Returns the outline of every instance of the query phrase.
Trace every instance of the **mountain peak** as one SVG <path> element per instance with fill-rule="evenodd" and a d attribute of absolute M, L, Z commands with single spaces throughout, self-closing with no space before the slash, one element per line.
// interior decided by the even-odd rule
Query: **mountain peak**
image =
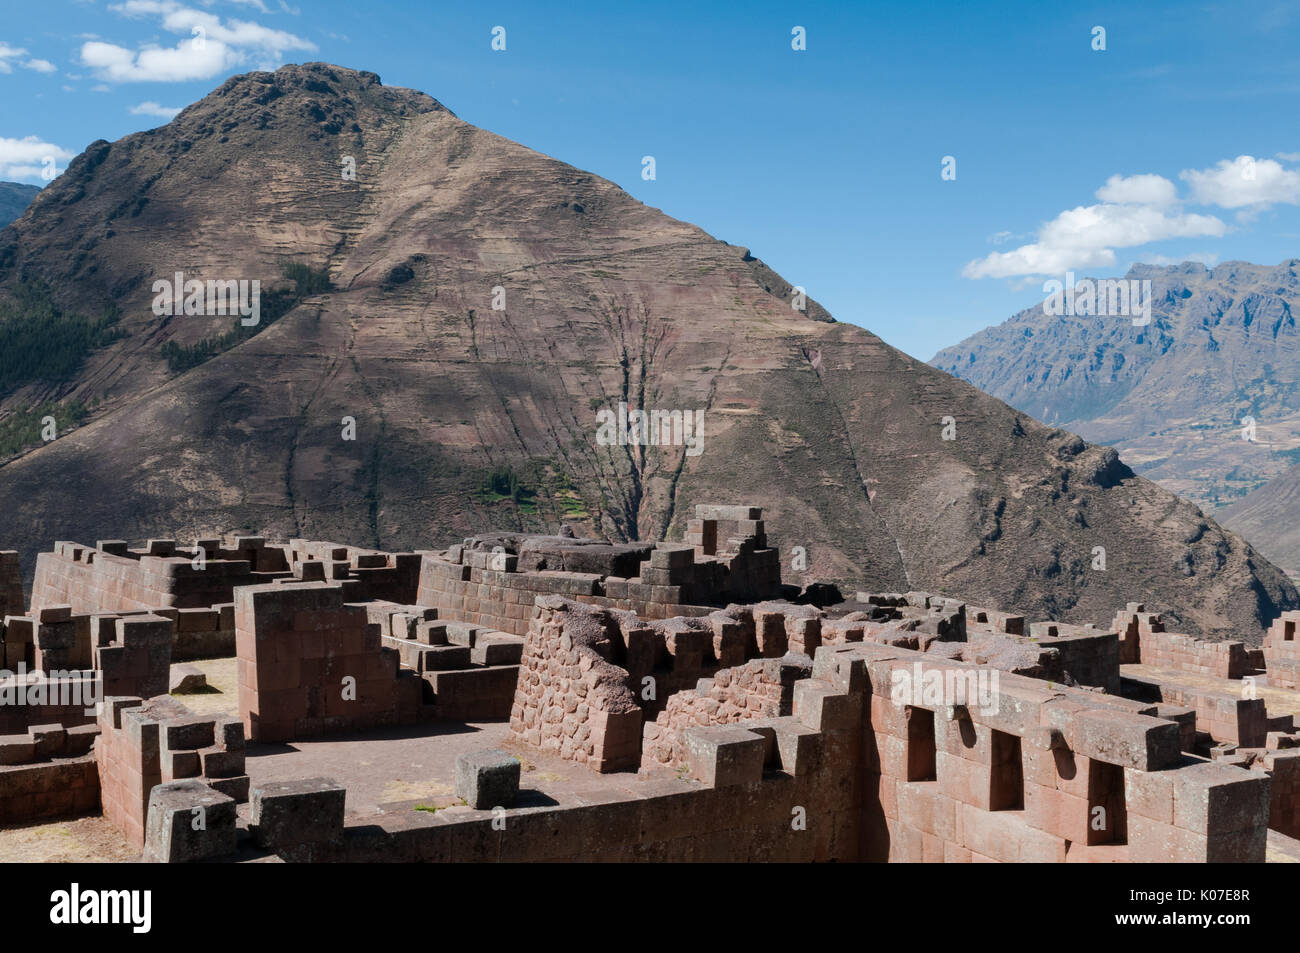
<path fill-rule="evenodd" d="M 348 100 L 366 96 L 378 96 L 384 98 L 400 111 L 405 107 L 416 113 L 439 111 L 451 112 L 434 98 L 422 92 L 405 88 L 384 86 L 379 75 L 321 62 L 285 65 L 272 72 L 256 71 L 234 76 L 190 109 L 215 100 L 230 100 L 251 99 L 256 105 L 267 105 L 282 97 L 290 97 L 289 103 L 299 100 L 314 100 L 322 105 L 329 100 Z"/>
<path fill-rule="evenodd" d="M 79 427 L 4 464 L 0 510 L 10 516 L 8 544 L 34 554 L 61 538 L 204 536 L 235 523 L 290 537 L 354 538 L 379 548 L 427 548 L 487 530 L 529 530 L 569 521 L 584 535 L 622 541 L 681 535 L 694 504 L 739 495 L 763 509 L 772 540 L 806 553 L 809 576 L 881 591 L 927 588 L 1067 621 L 1104 621 L 1138 592 L 1193 632 L 1252 629 L 1298 601 L 1294 588 L 1245 546 L 1116 462 L 1113 452 L 1039 425 L 973 388 L 895 351 L 866 330 L 837 322 L 755 256 L 640 202 L 612 182 L 464 122 L 422 92 L 383 86 L 375 74 L 309 63 L 233 78 L 165 126 L 88 148 L 0 238 L 0 298 L 49 290 L 52 322 L 115 308 L 115 320 L 58 339 L 83 343 L 50 373 L 0 379 L 0 410 L 28 412 L 43 401 L 87 410 Z M 261 284 L 265 314 L 252 328 L 227 312 L 156 313 L 153 286 L 183 280 Z M 652 444 L 607 439 L 600 413 L 615 419 L 637 411 L 671 421 Z M 672 439 L 688 413 L 702 422 L 703 443 Z M 1090 571 L 1096 545 L 1114 547 L 1117 572 Z"/>

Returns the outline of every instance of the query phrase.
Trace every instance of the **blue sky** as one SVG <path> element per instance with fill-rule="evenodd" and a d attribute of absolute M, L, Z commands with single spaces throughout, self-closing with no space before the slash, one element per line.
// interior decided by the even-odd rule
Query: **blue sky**
<path fill-rule="evenodd" d="M 860 324 L 920 359 L 1043 298 L 1042 281 L 1070 269 L 1093 275 L 1122 274 L 1133 261 L 1242 260 L 1271 264 L 1300 255 L 1300 3 L 939 3 L 855 4 L 658 2 L 646 4 L 297 0 L 46 0 L 39 4 L 7 4 L 0 25 L 0 178 L 41 183 L 40 158 L 55 154 L 57 169 L 89 143 L 152 127 L 236 73 L 317 59 L 378 73 L 386 84 L 421 88 L 468 121 L 612 180 L 643 201 L 752 251 L 793 283 L 802 285 L 840 320 Z M 641 158 L 655 156 L 656 179 L 641 179 Z M 490 49 L 495 26 L 506 27 L 506 50 Z M 806 50 L 791 49 L 795 26 L 806 28 Z M 956 178 L 940 177 L 944 156 L 956 159 Z M 1093 50 L 1097 26 L 1105 28 L 1105 50 Z M 192 49 L 194 27 L 203 28 L 203 50 Z"/>

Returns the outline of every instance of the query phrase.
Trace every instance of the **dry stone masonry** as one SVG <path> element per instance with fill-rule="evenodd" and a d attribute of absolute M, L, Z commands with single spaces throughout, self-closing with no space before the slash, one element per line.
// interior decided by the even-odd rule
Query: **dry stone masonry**
<path fill-rule="evenodd" d="M 1269 849 L 1300 855 L 1299 612 L 1279 617 L 1257 649 L 1166 632 L 1160 615 L 1132 602 L 1105 625 L 1063 625 L 925 592 L 840 594 L 833 586 L 786 587 L 757 507 L 698 505 L 683 542 L 606 543 L 567 535 L 482 534 L 440 551 L 389 553 L 322 541 L 241 536 L 195 541 L 60 543 L 38 558 L 31 603 L 24 607 L 15 553 L 1 553 L 0 825 L 101 812 L 145 860 L 171 862 L 275 856 L 287 860 L 813 860 L 959 862 L 1262 861 Z M 346 737 L 364 762 L 369 739 L 418 738 L 419 759 L 446 762 L 447 800 L 348 814 L 348 787 L 327 776 L 286 777 L 274 768 L 285 745 Z M 201 660 L 233 659 L 235 683 L 227 715 L 191 712 L 168 689 L 207 691 Z M 566 763 L 599 792 L 572 797 L 545 781 Z M 447 758 L 438 752 L 465 731 L 491 739 Z"/>

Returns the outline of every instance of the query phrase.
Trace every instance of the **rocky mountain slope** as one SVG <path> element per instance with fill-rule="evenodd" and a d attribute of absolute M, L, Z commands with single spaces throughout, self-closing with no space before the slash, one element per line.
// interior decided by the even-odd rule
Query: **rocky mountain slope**
<path fill-rule="evenodd" d="M 1136 471 L 1210 510 L 1233 503 L 1300 460 L 1300 341 L 1293 310 L 1300 302 L 1300 259 L 1271 267 L 1229 261 L 1212 269 L 1190 262 L 1175 267 L 1134 266 L 1127 278 L 1152 282 L 1152 323 L 1142 328 L 1126 317 L 1051 316 L 1036 306 L 939 353 L 931 362 L 1034 416 L 1116 448 Z M 1243 439 L 1253 419 L 1253 440 Z"/>
<path fill-rule="evenodd" d="M 749 253 L 638 202 L 611 183 L 465 123 L 424 93 L 381 86 L 378 76 L 315 63 L 235 77 L 162 128 L 89 146 L 0 238 L 0 332 L 30 350 L 32 361 L 0 366 L 0 389 L 15 452 L 0 469 L 0 545 L 31 553 L 59 538 L 197 536 L 243 528 L 391 547 L 433 547 L 485 529 L 551 529 L 563 518 L 583 533 L 624 540 L 680 534 L 696 502 L 762 505 L 789 579 L 835 578 L 875 589 L 933 588 L 992 605 L 1079 621 L 1101 621 L 1130 598 L 1152 603 L 1188 631 L 1258 638 L 1258 627 L 1300 598 L 1278 569 L 1190 505 L 1129 471 L 1109 448 L 1090 446 L 886 345 L 866 330 L 834 322 L 816 303 L 793 310 L 791 286 Z M 155 315 L 153 283 L 180 270 L 188 278 L 261 280 L 263 316 L 254 329 L 229 316 Z M 597 414 L 617 407 L 704 411 L 702 445 L 635 447 L 602 441 Z M 59 418 L 63 435 L 48 443 L 22 438 L 36 408 Z M 35 347 L 19 312 L 59 329 L 60 348 Z M 807 572 L 792 571 L 797 546 L 806 551 Z"/>
<path fill-rule="evenodd" d="M 1300 463 L 1291 467 L 1238 502 L 1222 510 L 1220 514 L 1224 524 L 1248 539 L 1255 540 L 1259 550 L 1294 577 L 1300 576 Z"/>
<path fill-rule="evenodd" d="M 40 191 L 38 187 L 21 183 L 9 182 L 0 182 L 0 227 L 7 225 L 18 217 Z"/>

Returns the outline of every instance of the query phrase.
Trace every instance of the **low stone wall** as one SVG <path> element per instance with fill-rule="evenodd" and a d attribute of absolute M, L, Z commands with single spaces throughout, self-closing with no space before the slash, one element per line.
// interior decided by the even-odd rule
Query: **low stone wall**
<path fill-rule="evenodd" d="M 76 671 L 52 678 L 45 673 L 20 671 L 0 680 L 0 735 L 25 735 L 32 726 L 59 724 L 69 729 L 94 723 L 96 719 L 96 704 L 103 697 L 94 672 Z"/>
<path fill-rule="evenodd" d="M 94 754 L 87 752 L 80 755 L 50 759 L 39 763 L 0 765 L 0 825 L 15 825 L 49 821 L 98 813 L 100 806 L 100 789 Z"/>
<path fill-rule="evenodd" d="M 1117 633 L 1088 627 L 1049 622 L 1033 622 L 1026 637 L 1029 641 L 1052 651 L 1056 655 L 1043 676 L 1052 681 L 1064 681 L 1068 684 L 1098 687 L 1113 694 L 1118 693 L 1120 685 L 1120 648 Z"/>
<path fill-rule="evenodd" d="M 99 810 L 99 783 L 91 750 L 99 730 L 94 724 L 66 728 L 58 722 L 31 726 L 26 732 L 0 735 L 0 824 L 20 824 L 88 814 Z"/>
<path fill-rule="evenodd" d="M 234 603 L 226 603 L 207 608 L 189 608 L 176 610 L 177 616 L 172 651 L 172 661 L 187 661 L 199 659 L 226 658 L 235 656 Z"/>
<path fill-rule="evenodd" d="M 679 768 L 689 762 L 687 734 L 691 729 L 791 715 L 793 706 L 794 685 L 799 679 L 809 677 L 812 661 L 804 655 L 788 655 L 779 659 L 759 658 L 732 668 L 719 669 L 711 678 L 700 679 L 695 688 L 673 693 L 658 717 L 644 725 L 641 764 L 644 769 Z"/>
<path fill-rule="evenodd" d="M 1165 670 L 1212 676 L 1225 679 L 1238 679 L 1251 672 L 1248 650 L 1243 642 L 1235 641 L 1209 642 L 1181 634 L 1162 632 L 1142 637 L 1140 649 L 1140 663 Z"/>
<path fill-rule="evenodd" d="M 467 721 L 508 720 L 514 700 L 524 642 L 521 637 L 467 623 L 439 620 L 435 608 L 378 601 L 366 604 L 367 619 L 380 627 L 383 645 L 396 651 L 404 667 L 419 675 L 424 682 L 421 717 Z"/>
<path fill-rule="evenodd" d="M 338 858 L 353 862 L 493 863 L 498 862 L 718 862 L 776 863 L 789 862 L 850 862 L 860 858 L 861 783 L 843 771 L 849 761 L 846 743 L 828 739 L 823 745 L 826 769 L 797 776 L 776 774 L 742 783 L 703 787 L 690 782 L 669 780 L 646 785 L 641 797 L 591 805 L 508 812 L 505 831 L 490 812 L 430 815 L 420 812 L 380 818 L 379 823 L 346 828 L 338 848 Z"/>
<path fill-rule="evenodd" d="M 1220 691 L 1166 680 L 1154 681 L 1134 676 L 1126 676 L 1126 693 L 1137 694 L 1167 703 L 1195 710 L 1197 730 L 1207 733 L 1215 742 L 1234 744 L 1243 747 L 1263 747 L 1269 730 L 1269 719 L 1264 698 L 1244 698 L 1240 692 Z"/>

